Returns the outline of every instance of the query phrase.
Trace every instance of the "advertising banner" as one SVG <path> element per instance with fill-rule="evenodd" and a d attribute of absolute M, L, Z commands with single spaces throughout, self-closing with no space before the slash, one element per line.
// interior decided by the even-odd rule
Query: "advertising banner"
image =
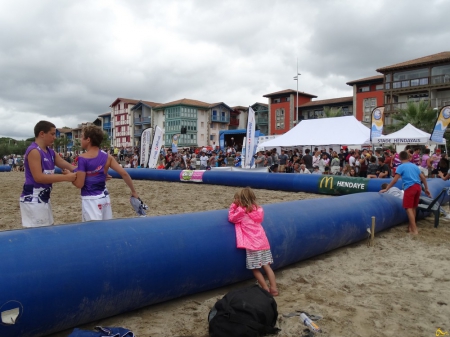
<path fill-rule="evenodd" d="M 318 181 L 318 193 L 327 194 L 343 195 L 348 194 L 364 192 L 367 192 L 367 187 L 369 179 L 365 178 L 360 178 L 340 176 L 330 175 L 325 175 Z"/>
<path fill-rule="evenodd" d="M 151 127 L 145 129 L 142 133 L 141 137 L 141 141 L 140 166 L 145 168 L 147 164 L 149 159 L 150 141 L 151 141 L 152 129 Z"/>
<path fill-rule="evenodd" d="M 179 134 L 175 134 L 174 136 L 173 134 L 172 141 L 172 153 L 178 153 L 178 143 L 180 135 Z"/>
<path fill-rule="evenodd" d="M 180 181 L 193 182 L 202 182 L 202 177 L 205 171 L 206 170 L 182 170 L 180 173 Z"/>
<path fill-rule="evenodd" d="M 383 116 L 384 114 L 384 107 L 377 107 L 372 111 L 371 118 L 371 127 L 370 140 L 371 140 L 376 137 L 381 137 L 383 132 L 384 120 Z"/>
<path fill-rule="evenodd" d="M 256 149 L 257 143 L 255 143 L 255 114 L 254 110 L 250 107 L 249 106 L 248 119 L 246 137 L 246 144 L 245 149 L 246 147 L 245 156 L 245 160 L 244 164 L 246 168 L 250 168 L 252 166 L 254 158 L 253 158 Z"/>
<path fill-rule="evenodd" d="M 157 162 L 161 147 L 163 139 L 162 137 L 163 137 L 162 129 L 157 126 L 156 126 L 150 154 L 150 158 L 148 163 L 148 167 L 151 168 L 155 168 L 157 164 Z"/>
<path fill-rule="evenodd" d="M 441 110 L 438 116 L 435 126 L 431 135 L 430 140 L 435 141 L 433 142 L 441 143 L 443 140 L 446 129 L 450 121 L 450 106 L 444 106 Z"/>

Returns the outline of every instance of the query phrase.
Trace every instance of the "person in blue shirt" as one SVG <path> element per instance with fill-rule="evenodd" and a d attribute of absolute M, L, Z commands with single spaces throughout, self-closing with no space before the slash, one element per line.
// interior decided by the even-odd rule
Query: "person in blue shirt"
<path fill-rule="evenodd" d="M 417 165 L 413 164 L 409 161 L 409 157 L 407 151 L 401 151 L 398 158 L 401 160 L 401 165 L 397 166 L 394 178 L 393 179 L 386 188 L 380 191 L 382 193 L 387 192 L 390 188 L 394 186 L 397 181 L 402 178 L 404 194 L 403 201 L 403 206 L 406 210 L 409 222 L 408 232 L 417 236 L 418 231 L 415 219 L 421 191 L 421 181 L 425 188 L 425 192 L 428 197 L 431 197 L 425 176 L 419 169 Z"/>

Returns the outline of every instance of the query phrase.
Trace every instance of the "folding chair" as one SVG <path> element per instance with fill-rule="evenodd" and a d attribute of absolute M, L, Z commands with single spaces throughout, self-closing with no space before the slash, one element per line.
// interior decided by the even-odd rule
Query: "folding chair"
<path fill-rule="evenodd" d="M 450 192 L 450 187 L 446 187 L 442 189 L 442 190 L 434 199 L 423 197 L 420 198 L 419 204 L 417 210 L 417 215 L 418 215 L 420 211 L 424 213 L 433 213 L 435 217 L 435 220 L 434 227 L 437 228 L 439 224 L 440 212 L 441 214 L 440 208 L 444 200 L 446 195 Z"/>

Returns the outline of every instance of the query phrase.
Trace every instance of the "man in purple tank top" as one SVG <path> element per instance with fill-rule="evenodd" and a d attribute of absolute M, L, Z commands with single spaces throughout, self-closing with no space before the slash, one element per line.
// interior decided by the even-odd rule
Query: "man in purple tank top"
<path fill-rule="evenodd" d="M 82 221 L 107 220 L 113 218 L 109 193 L 106 188 L 106 181 L 108 169 L 110 168 L 119 173 L 127 185 L 130 189 L 132 198 L 140 199 L 134 188 L 132 180 L 130 176 L 114 158 L 100 149 L 100 145 L 103 139 L 103 131 L 99 128 L 95 126 L 88 126 L 83 129 L 81 137 L 81 147 L 87 151 L 79 156 L 77 172 L 77 178 L 73 183 L 76 187 L 81 188 L 82 210 Z"/>
<path fill-rule="evenodd" d="M 50 147 L 53 143 L 56 137 L 56 129 L 55 125 L 47 121 L 39 121 L 34 128 L 35 140 L 27 149 L 24 158 L 25 181 L 20 199 L 20 207 L 23 227 L 36 227 L 52 225 L 54 223 L 50 199 L 50 195 L 53 183 L 66 181 L 72 182 L 76 179 L 76 174 L 72 173 L 73 167 L 54 152 Z M 55 165 L 59 167 L 63 170 L 64 174 L 58 175 L 54 174 Z"/>

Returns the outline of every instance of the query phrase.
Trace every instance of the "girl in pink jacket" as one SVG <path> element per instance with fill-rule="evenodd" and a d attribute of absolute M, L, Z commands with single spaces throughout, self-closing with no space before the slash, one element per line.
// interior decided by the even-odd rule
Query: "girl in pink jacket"
<path fill-rule="evenodd" d="M 269 292 L 274 296 L 278 296 L 278 292 L 274 273 L 270 266 L 273 261 L 269 243 L 266 235 L 261 223 L 263 221 L 264 213 L 263 209 L 256 203 L 256 197 L 251 188 L 247 187 L 235 194 L 234 201 L 230 207 L 228 217 L 229 221 L 235 224 L 237 248 L 246 249 L 246 265 L 247 269 L 251 269 L 260 286 L 265 290 Z M 270 288 L 268 287 L 264 277 L 260 270 L 262 266 L 269 280 Z"/>

